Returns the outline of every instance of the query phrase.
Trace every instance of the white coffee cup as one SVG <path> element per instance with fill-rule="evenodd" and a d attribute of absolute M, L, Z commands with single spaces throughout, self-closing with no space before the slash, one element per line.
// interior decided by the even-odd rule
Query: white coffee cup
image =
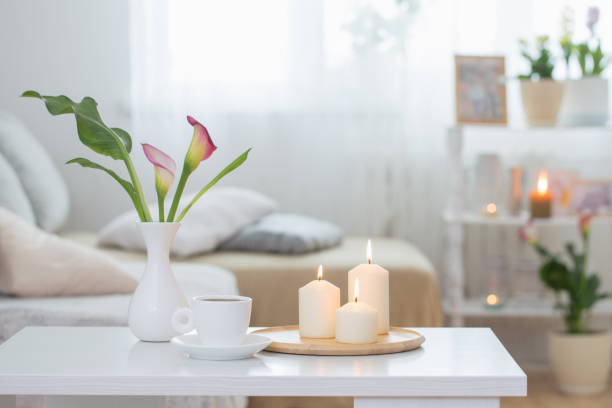
<path fill-rule="evenodd" d="M 217 346 L 241 344 L 249 326 L 251 311 L 252 299 L 248 297 L 229 295 L 206 295 L 193 297 L 190 308 L 181 308 L 176 310 L 172 317 L 172 325 L 175 330 L 181 333 L 189 332 L 195 328 L 203 345 L 212 345 Z"/>

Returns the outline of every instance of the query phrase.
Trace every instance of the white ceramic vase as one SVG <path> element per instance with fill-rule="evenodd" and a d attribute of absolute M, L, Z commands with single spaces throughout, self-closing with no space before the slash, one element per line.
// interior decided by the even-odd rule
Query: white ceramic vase
<path fill-rule="evenodd" d="M 559 118 L 560 124 L 567 126 L 602 126 L 606 124 L 608 120 L 608 80 L 600 77 L 588 77 L 576 80 L 569 80 L 565 81 L 565 90 Z"/>
<path fill-rule="evenodd" d="M 584 334 L 570 334 L 562 332 L 550 332 L 549 337 L 549 352 L 552 368 L 556 378 L 558 387 L 562 392 L 573 395 L 582 395 L 598 393 L 604 391 L 607 387 L 610 370 L 612 347 L 612 333 L 607 331 Z"/>
<path fill-rule="evenodd" d="M 180 227 L 180 223 L 170 223 L 148 222 L 139 224 L 147 249 L 147 261 L 144 273 L 132 297 L 129 308 L 128 324 L 133 334 L 141 340 L 156 342 L 168 341 L 173 337 L 180 334 L 173 329 L 171 322 L 173 313 L 178 309 L 187 306 L 187 302 L 183 293 L 177 282 L 171 269 L 169 255 L 171 245 L 176 233 Z"/>

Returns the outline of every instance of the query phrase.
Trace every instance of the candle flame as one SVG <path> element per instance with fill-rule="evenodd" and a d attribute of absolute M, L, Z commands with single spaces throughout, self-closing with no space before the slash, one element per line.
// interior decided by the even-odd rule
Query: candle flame
<path fill-rule="evenodd" d="M 372 258 L 372 251 L 371 240 L 368 239 L 367 244 L 366 255 L 368 263 L 369 264 L 371 264 Z"/>
<path fill-rule="evenodd" d="M 486 301 L 487 305 L 494 306 L 498 304 L 499 303 L 499 299 L 497 295 L 493 294 L 490 294 L 486 297 Z"/>
<path fill-rule="evenodd" d="M 322 280 L 323 274 L 323 269 L 322 265 L 319 265 L 317 273 L 317 280 L 320 281 Z"/>
<path fill-rule="evenodd" d="M 496 204 L 492 203 L 490 203 L 486 205 L 485 210 L 487 213 L 488 214 L 493 215 L 497 213 L 497 209 Z"/>
<path fill-rule="evenodd" d="M 354 302 L 357 303 L 359 295 L 359 280 L 357 279 L 355 280 L 354 293 Z"/>
<path fill-rule="evenodd" d="M 542 170 L 539 174 L 537 184 L 537 190 L 538 194 L 542 195 L 547 193 L 548 189 L 548 177 L 546 172 Z"/>

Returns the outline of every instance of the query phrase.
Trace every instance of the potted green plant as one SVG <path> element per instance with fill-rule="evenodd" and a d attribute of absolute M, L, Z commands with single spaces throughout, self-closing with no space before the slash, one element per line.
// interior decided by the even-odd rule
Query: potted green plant
<path fill-rule="evenodd" d="M 553 253 L 538 242 L 536 228 L 531 222 L 521 229 L 521 238 L 535 249 L 541 260 L 539 272 L 541 280 L 547 287 L 554 291 L 556 298 L 556 308 L 562 312 L 566 330 L 550 332 L 548 341 L 550 361 L 560 390 L 569 394 L 588 394 L 600 392 L 606 389 L 610 370 L 612 347 L 612 334 L 608 331 L 598 331 L 592 330 L 589 323 L 591 310 L 598 301 L 610 297 L 609 293 L 600 292 L 600 277 L 596 274 L 588 274 L 587 270 L 591 215 L 584 215 L 579 218 L 579 228 L 583 246 L 579 250 L 571 241 L 565 244 L 565 256 Z"/>
<path fill-rule="evenodd" d="M 569 74 L 571 63 L 576 59 L 580 68 L 581 78 L 577 79 L 568 78 L 565 82 L 565 92 L 560 115 L 560 122 L 565 125 L 572 126 L 598 126 L 605 125 L 608 120 L 608 80 L 600 77 L 610 62 L 610 58 L 603 53 L 600 39 L 596 33 L 596 26 L 599 20 L 599 10 L 596 6 L 588 9 L 586 25 L 590 33 L 589 38 L 583 42 L 575 44 L 572 40 L 572 32 L 571 27 L 573 23 L 571 13 L 565 13 L 563 21 L 563 33 L 561 44 Z"/>
<path fill-rule="evenodd" d="M 526 40 L 520 40 L 521 54 L 529 63 L 530 69 L 528 74 L 519 75 L 521 91 L 522 102 L 526 117 L 527 123 L 531 126 L 551 126 L 556 124 L 557 118 L 561 104 L 564 90 L 563 84 L 554 80 L 552 76 L 555 67 L 554 62 L 554 58 L 548 46 L 549 36 L 538 36 L 533 49 Z"/>

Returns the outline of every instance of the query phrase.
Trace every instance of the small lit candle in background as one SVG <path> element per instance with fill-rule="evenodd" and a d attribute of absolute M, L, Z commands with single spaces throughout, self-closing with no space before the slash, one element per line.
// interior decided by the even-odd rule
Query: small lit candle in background
<path fill-rule="evenodd" d="M 332 338 L 335 336 L 336 316 L 336 311 L 340 306 L 340 292 L 339 288 L 327 281 L 323 280 L 323 266 L 319 265 L 317 273 L 317 279 L 310 282 L 299 289 L 299 328 L 300 336 L 312 338 Z"/>
<path fill-rule="evenodd" d="M 548 187 L 548 176 L 546 172 L 543 171 L 539 173 L 536 190 L 531 192 L 530 197 L 530 209 L 532 218 L 547 218 L 551 217 L 552 199 L 552 195 Z"/>
<path fill-rule="evenodd" d="M 498 295 L 492 293 L 492 294 L 487 295 L 486 299 L 485 300 L 485 306 L 488 308 L 492 308 L 496 309 L 501 307 L 501 303 Z"/>
<path fill-rule="evenodd" d="M 490 217 L 498 216 L 497 215 L 497 207 L 495 203 L 488 203 L 485 207 L 484 215 Z"/>
<path fill-rule="evenodd" d="M 368 239 L 366 251 L 367 264 L 360 264 L 349 271 L 348 276 L 348 302 L 352 301 L 355 283 L 358 278 L 361 283 L 360 300 L 366 303 L 378 311 L 378 334 L 384 334 L 388 332 L 389 328 L 389 271 L 376 264 L 372 264 L 372 250 L 371 241 Z"/>
<path fill-rule="evenodd" d="M 376 309 L 361 301 L 359 285 L 359 279 L 356 279 L 354 284 L 353 301 L 346 304 L 336 311 L 336 341 L 341 343 L 362 344 L 373 343 L 377 341 L 378 315 Z"/>

